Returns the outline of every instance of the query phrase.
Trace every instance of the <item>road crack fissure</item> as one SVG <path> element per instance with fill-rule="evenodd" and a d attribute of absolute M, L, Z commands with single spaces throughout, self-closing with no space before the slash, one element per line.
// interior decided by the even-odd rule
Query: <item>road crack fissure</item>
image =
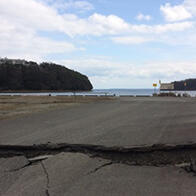
<path fill-rule="evenodd" d="M 28 161 L 26 164 L 21 167 L 9 170 L 5 170 L 5 172 L 16 172 L 26 168 L 30 166 L 36 165 L 37 164 L 43 160 L 47 159 L 45 158 L 43 159 L 37 159 L 35 160 L 27 159 Z"/>
<path fill-rule="evenodd" d="M 46 196 L 50 196 L 49 191 L 49 183 L 50 185 L 49 175 L 45 166 L 43 162 L 41 160 L 40 163 L 44 172 L 44 173 L 46 177 L 46 189 L 45 190 Z"/>
<path fill-rule="evenodd" d="M 99 170 L 105 167 L 113 164 L 113 162 L 109 162 L 107 163 L 106 163 L 96 168 L 88 173 L 86 174 L 89 175 L 93 173 L 95 173 Z"/>
<path fill-rule="evenodd" d="M 28 163 L 23 166 L 22 167 L 10 170 L 6 170 L 6 172 L 14 172 L 19 171 L 25 168 L 30 166 L 31 165 L 33 164 L 30 162 Z"/>
<path fill-rule="evenodd" d="M 121 147 L 110 147 L 94 145 L 80 144 L 70 144 L 64 143 L 56 144 L 46 143 L 48 144 L 32 145 L 0 145 L 0 157 L 10 157 L 19 156 L 23 155 L 29 159 L 35 158 L 41 156 L 41 159 L 35 159 L 41 161 L 42 161 L 43 157 L 54 155 L 65 152 L 82 153 L 87 155 L 92 158 L 94 157 L 98 157 L 111 161 L 109 162 L 118 163 L 139 166 L 162 166 L 171 165 L 182 168 L 187 167 L 192 171 L 196 171 L 196 163 L 192 160 L 196 160 L 196 143 L 192 143 L 176 145 L 166 144 L 159 144 L 148 146 L 139 146 L 127 148 Z M 95 168 L 95 172 L 97 171 Z"/>

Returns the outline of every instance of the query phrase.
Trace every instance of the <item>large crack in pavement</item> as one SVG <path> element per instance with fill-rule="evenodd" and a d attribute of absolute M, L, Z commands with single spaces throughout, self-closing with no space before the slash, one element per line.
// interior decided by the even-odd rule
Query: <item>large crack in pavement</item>
<path fill-rule="evenodd" d="M 46 189 L 45 190 L 46 196 L 50 196 L 49 191 L 49 186 L 50 180 L 49 179 L 49 175 L 45 166 L 43 162 L 41 160 L 40 163 L 43 169 L 44 173 L 46 177 L 47 182 L 46 185 Z"/>
<path fill-rule="evenodd" d="M 162 167 L 173 166 L 184 169 L 186 172 L 196 174 L 196 143 L 189 143 L 176 145 L 166 144 L 160 144 L 145 146 L 121 147 L 110 147 L 94 145 L 78 144 L 72 144 L 62 143 L 58 144 L 46 143 L 48 144 L 32 145 L 0 145 L 0 158 L 13 158 L 21 156 L 28 160 L 21 165 L 22 166 L 6 171 L 9 172 L 15 172 L 33 165 L 40 164 L 41 168 L 42 168 L 45 179 L 44 191 L 46 196 L 50 196 L 50 177 L 44 162 L 47 159 L 58 154 L 62 153 L 81 153 L 87 155 L 92 159 L 97 158 L 101 158 L 107 161 L 97 166 L 87 173 L 85 175 L 92 175 L 100 170 L 113 164 L 125 164 L 131 166 L 147 166 Z"/>
<path fill-rule="evenodd" d="M 48 196 L 53 195 L 60 195 L 65 192 L 70 193 L 72 189 L 75 186 L 82 191 L 82 187 L 86 187 L 86 183 L 88 184 L 93 179 L 95 184 L 105 178 L 107 179 L 110 174 L 114 174 L 111 178 L 111 182 L 114 182 L 114 186 L 116 186 L 115 182 L 119 175 L 121 181 L 121 173 L 126 176 L 122 181 L 133 178 L 136 174 L 140 176 L 135 182 L 143 183 L 143 179 L 148 175 L 155 174 L 160 175 L 164 172 L 172 173 L 171 177 L 178 180 L 178 177 L 182 176 L 183 181 L 190 178 L 190 186 L 194 186 L 196 170 L 196 143 L 189 143 L 176 145 L 164 144 L 160 144 L 145 146 L 119 147 L 110 147 L 94 145 L 78 144 L 72 144 L 62 143 L 58 144 L 46 143 L 47 144 L 33 145 L 0 145 L 0 157 L 3 168 L 1 177 L 6 181 L 10 176 L 22 176 L 14 186 L 17 191 L 21 184 L 21 183 L 25 185 L 27 179 L 31 178 L 32 175 L 35 171 L 35 175 L 31 180 L 38 189 L 33 191 L 43 193 L 39 195 L 44 195 Z M 152 168 L 148 169 L 142 166 L 164 167 L 162 168 Z M 4 179 L 4 172 L 17 172 L 12 174 L 6 174 Z M 151 180 L 150 184 L 161 178 L 156 178 Z M 162 186 L 163 180 L 158 186 L 155 182 L 156 187 Z M 32 190 L 27 186 L 27 192 L 31 192 Z M 168 181 L 168 175 L 166 175 L 165 180 Z M 128 179 L 126 175 L 126 172 L 129 172 Z M 187 172 L 191 174 L 183 175 Z M 26 193 L 20 195 L 27 195 Z M 117 171 L 115 174 L 112 172 Z M 101 187 L 103 184 L 101 181 Z M 145 171 L 144 174 L 141 172 Z M 174 180 L 172 183 L 177 181 Z M 106 181 L 106 186 L 108 185 Z"/>
<path fill-rule="evenodd" d="M 171 165 L 183 168 L 187 171 L 196 173 L 196 164 L 194 160 L 196 160 L 196 143 L 191 143 L 175 145 L 167 144 L 159 144 L 148 146 L 123 147 L 110 147 L 94 145 L 78 144 L 72 144 L 62 143 L 58 144 L 46 143 L 48 144 L 32 145 L 0 145 L 0 157 L 7 157 L 20 156 L 22 155 L 26 157 L 32 162 L 36 161 L 37 162 L 47 159 L 48 156 L 55 155 L 64 152 L 81 153 L 89 155 L 91 158 L 95 157 L 99 157 L 108 160 L 113 163 L 119 163 L 138 166 L 162 166 Z"/>

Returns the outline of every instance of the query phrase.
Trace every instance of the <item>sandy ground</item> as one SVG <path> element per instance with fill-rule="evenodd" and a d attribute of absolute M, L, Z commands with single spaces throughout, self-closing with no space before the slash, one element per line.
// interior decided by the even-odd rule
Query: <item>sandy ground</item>
<path fill-rule="evenodd" d="M 79 96 L 73 97 L 75 96 L 0 96 L 0 120 L 20 115 L 28 114 L 47 110 L 51 110 L 64 107 L 68 107 L 73 106 L 84 103 L 89 103 L 101 101 L 106 100 L 112 100 L 112 98 L 106 97 L 100 97 L 86 96 L 88 97 Z"/>

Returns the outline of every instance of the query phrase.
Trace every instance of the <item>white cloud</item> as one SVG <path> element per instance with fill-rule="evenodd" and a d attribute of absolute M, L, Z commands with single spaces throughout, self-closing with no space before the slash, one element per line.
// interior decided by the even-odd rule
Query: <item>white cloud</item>
<path fill-rule="evenodd" d="M 90 33 L 93 33 L 93 31 L 97 32 L 97 34 L 116 34 L 125 32 L 129 31 L 130 27 L 130 25 L 124 21 L 124 20 L 117 16 L 113 15 L 106 16 L 99 14 L 96 13 L 92 15 L 87 19 L 87 25 L 92 28 L 92 32 Z"/>
<path fill-rule="evenodd" d="M 119 77 L 123 76 L 132 77 L 130 76 L 139 77 L 150 78 L 156 76 L 154 75 L 160 76 L 164 78 L 168 78 L 178 76 L 186 76 L 194 74 L 196 74 L 196 61 L 161 61 L 147 62 L 142 65 L 126 62 L 115 62 L 110 59 L 98 58 L 87 58 L 85 59 L 81 59 L 75 60 L 71 59 L 62 61 L 60 62 L 66 66 L 67 66 L 83 72 L 88 74 L 90 76 L 97 76 L 95 77 L 102 76 L 108 76 Z"/>
<path fill-rule="evenodd" d="M 108 76 L 120 68 L 118 63 L 116 63 L 104 58 L 98 58 L 94 57 L 90 58 L 87 57 L 86 59 L 82 58 L 76 60 L 70 59 L 65 60 L 58 62 L 66 66 L 82 72 L 82 73 L 86 73 L 88 76 L 93 77 L 104 76 Z"/>
<path fill-rule="evenodd" d="M 20 26 L 17 27 L 10 24 L 5 21 L 0 21 L 0 51 L 1 57 L 18 58 L 24 58 L 30 60 L 36 60 L 40 61 L 42 59 L 47 55 L 54 53 L 64 53 L 71 52 L 78 49 L 72 44 L 64 41 L 55 41 L 48 38 L 46 38 L 38 36 L 34 30 Z"/>
<path fill-rule="evenodd" d="M 196 1 L 194 0 L 184 0 L 183 6 L 194 16 L 196 16 Z"/>
<path fill-rule="evenodd" d="M 155 77 L 159 76 L 163 78 L 168 78 L 173 79 L 177 77 L 188 77 L 192 75 L 196 74 L 196 61 L 178 61 L 180 62 L 174 61 L 163 61 L 161 62 L 149 62 L 144 65 L 139 71 L 139 72 L 144 74 L 144 76 L 149 77 Z"/>
<path fill-rule="evenodd" d="M 174 23 L 165 24 L 157 25 L 135 25 L 131 26 L 131 32 L 146 33 L 157 34 L 173 32 L 177 32 L 184 31 L 184 30 L 192 28 L 194 25 L 194 23 L 192 22 L 178 22 Z"/>
<path fill-rule="evenodd" d="M 158 33 L 175 32 L 185 31 L 184 30 L 192 28 L 194 25 L 194 23 L 190 21 L 172 23 L 157 25 L 133 25 L 124 21 L 124 20 L 114 15 L 105 16 L 98 14 L 94 14 L 88 18 L 86 25 L 89 27 L 85 30 L 88 30 L 83 34 L 100 35 L 116 35 L 120 34 L 141 33 Z"/>
<path fill-rule="evenodd" d="M 50 2 L 52 6 L 58 9 L 63 10 L 68 10 L 73 9 L 80 12 L 84 12 L 89 11 L 94 9 L 94 7 L 90 2 L 83 0 L 83 1 L 81 0 L 77 1 L 71 0 L 67 1 L 61 0 L 58 0 Z"/>
<path fill-rule="evenodd" d="M 40 58 L 49 54 L 56 53 L 64 53 L 73 51 L 78 49 L 74 45 L 65 41 L 60 42 L 39 36 L 39 31 L 50 32 L 60 32 L 70 36 L 70 37 L 87 35 L 96 36 L 115 36 L 111 38 L 115 43 L 130 44 L 137 44 L 149 41 L 154 40 L 154 36 L 158 40 L 167 33 L 176 32 L 182 32 L 190 29 L 194 29 L 194 22 L 190 21 L 156 25 L 135 25 L 127 22 L 121 18 L 115 15 L 104 15 L 95 13 L 86 18 L 80 18 L 74 14 L 60 14 L 54 7 L 49 4 L 45 4 L 42 0 L 0 0 L 0 53 L 4 56 L 23 56 L 25 58 L 38 56 Z M 187 6 L 191 6 L 191 0 L 186 0 Z M 53 0 L 46 0 L 52 2 L 53 6 Z M 79 2 L 77 6 L 82 6 Z"/>
<path fill-rule="evenodd" d="M 166 3 L 166 4 L 161 6 L 160 9 L 164 16 L 166 20 L 171 22 L 173 21 L 177 21 L 184 20 L 192 18 L 196 16 L 196 1 L 194 0 L 185 0 L 180 4 L 172 6 L 170 3 Z"/>
<path fill-rule="evenodd" d="M 143 43 L 152 41 L 152 39 L 138 36 L 123 36 L 125 37 L 119 36 L 121 37 L 113 37 L 111 38 L 113 42 L 127 45 L 136 44 L 141 44 Z"/>
<path fill-rule="evenodd" d="M 187 19 L 192 18 L 192 15 L 183 5 L 171 6 L 170 3 L 166 3 L 165 5 L 160 7 L 160 9 L 164 16 L 166 20 L 170 22 L 179 21 Z"/>
<path fill-rule="evenodd" d="M 149 21 L 153 18 L 149 15 L 144 15 L 141 13 L 139 13 L 136 17 L 136 19 L 140 21 L 143 20 Z"/>
<path fill-rule="evenodd" d="M 173 31 L 182 31 L 192 27 L 192 22 L 185 22 L 172 24 L 154 25 L 134 25 L 126 22 L 121 18 L 115 15 L 109 15 L 107 16 L 95 13 L 87 18 L 80 18 L 73 14 L 66 14 L 60 15 L 54 8 L 34 0 L 28 0 L 28 2 L 25 0 L 9 0 L 9 2 L 6 0 L 0 0 L 0 20 L 6 20 L 7 22 L 16 26 L 23 26 L 27 28 L 31 28 L 38 31 L 40 30 L 45 31 L 55 31 L 62 32 L 70 36 L 81 35 L 93 35 L 97 36 L 106 35 L 111 35 L 126 34 L 135 32 L 148 33 L 163 33 Z"/>
<path fill-rule="evenodd" d="M 194 23 L 192 22 L 184 21 L 186 22 L 181 22 L 171 23 L 163 25 L 159 25 L 153 26 L 155 27 L 151 30 L 154 31 L 155 33 L 159 33 L 174 32 L 180 32 L 185 30 L 190 29 L 194 27 Z"/>
<path fill-rule="evenodd" d="M 62 61 L 60 63 L 68 67 L 76 70 L 86 74 L 89 76 L 95 88 L 110 88 L 114 87 L 119 88 L 143 87 L 147 87 L 151 88 L 154 80 L 158 80 L 160 79 L 164 81 L 170 81 L 179 80 L 192 77 L 196 75 L 196 61 L 155 61 L 143 63 L 142 65 L 134 63 L 128 62 L 122 62 L 112 61 L 111 59 L 103 58 L 90 58 L 86 57 L 88 58 L 75 60 L 71 59 Z"/>
<path fill-rule="evenodd" d="M 6 0 L 0 0 L 0 19 L 8 21 L 8 23 L 12 24 L 16 26 L 23 26 L 27 28 L 31 28 L 38 31 L 40 30 L 45 31 L 53 31 L 62 32 L 70 36 L 81 35 L 95 35 L 114 34 L 123 33 L 129 31 L 129 24 L 119 17 L 114 15 L 105 16 L 100 14 L 95 13 L 87 18 L 82 19 L 77 16 L 73 14 L 66 14 L 60 15 L 54 8 L 34 0 L 28 0 L 28 2 L 25 0 L 9 0 L 9 2 Z"/>
<path fill-rule="evenodd" d="M 38 60 L 42 59 L 46 56 L 53 53 L 64 53 L 71 52 L 78 49 L 74 45 L 65 41 L 58 41 L 52 40 L 48 38 L 42 37 L 37 34 L 37 30 L 55 30 L 58 26 L 55 22 L 55 18 L 58 19 L 58 15 L 54 10 L 49 8 L 42 4 L 32 0 L 28 0 L 28 2 L 25 0 L 8 0 L 10 1 L 1 0 L 0 3 L 0 53 L 2 57 L 6 56 L 11 58 L 15 57 L 19 58 L 20 57 L 25 58 L 31 60 Z"/>

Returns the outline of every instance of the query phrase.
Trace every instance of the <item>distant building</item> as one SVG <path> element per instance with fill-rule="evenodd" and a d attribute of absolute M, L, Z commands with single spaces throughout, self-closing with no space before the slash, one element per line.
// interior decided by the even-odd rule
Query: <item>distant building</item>
<path fill-rule="evenodd" d="M 160 83 L 160 90 L 174 90 L 174 83 Z"/>
<path fill-rule="evenodd" d="M 25 65 L 27 62 L 25 60 L 15 59 L 1 58 L 0 59 L 0 64 L 2 64 L 8 62 L 14 64 L 19 64 L 22 65 L 20 64 Z"/>

